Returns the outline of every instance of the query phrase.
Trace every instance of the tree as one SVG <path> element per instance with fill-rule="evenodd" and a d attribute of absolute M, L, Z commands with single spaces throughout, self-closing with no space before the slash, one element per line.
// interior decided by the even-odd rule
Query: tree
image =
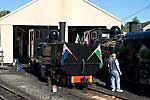
<path fill-rule="evenodd" d="M 135 22 L 140 23 L 139 19 L 136 17 L 135 16 L 132 20 L 132 22 Z"/>
<path fill-rule="evenodd" d="M 128 27 L 127 24 L 123 25 L 122 23 L 121 26 L 121 31 L 123 32 L 127 32 L 128 31 Z"/>
<path fill-rule="evenodd" d="M 126 30 L 124 25 L 122 23 L 121 25 L 121 31 L 124 32 L 126 31 L 124 30 Z"/>
<path fill-rule="evenodd" d="M 126 23 L 124 24 L 126 25 L 121 25 L 121 28 L 122 32 L 128 32 L 129 30 L 129 26 L 128 22 Z M 136 17 L 134 17 L 131 22 L 137 22 L 135 23 L 140 24 L 140 20 Z"/>
<path fill-rule="evenodd" d="M 11 12 L 8 10 L 3 10 L 1 11 L 0 12 L 0 17 L 2 17 Z"/>

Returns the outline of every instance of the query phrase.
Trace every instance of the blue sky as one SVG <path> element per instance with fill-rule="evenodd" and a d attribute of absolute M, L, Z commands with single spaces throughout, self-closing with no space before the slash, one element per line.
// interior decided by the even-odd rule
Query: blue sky
<path fill-rule="evenodd" d="M 119 18 L 122 20 L 122 23 L 125 23 L 129 21 L 133 21 L 131 20 L 135 17 L 137 17 L 141 22 L 150 21 L 150 0 L 88 0 L 90 1 L 96 5 L 110 13 Z M 144 10 L 143 10 L 146 6 L 147 8 Z M 137 13 L 138 12 L 140 11 L 140 13 Z M 130 16 L 133 15 L 135 16 Z M 136 12 L 137 14 L 135 14 Z"/>
<path fill-rule="evenodd" d="M 122 22 L 123 24 L 129 21 L 132 21 L 133 18 L 136 17 L 140 20 L 140 22 L 150 21 L 150 0 L 89 0 L 89 1 L 103 9 L 108 12 L 122 20 Z M 12 11 L 31 1 L 33 0 L 0 0 L 0 10 L 8 10 Z M 141 11 L 142 12 L 138 13 L 137 12 Z M 130 16 L 130 15 L 134 15 L 135 16 Z M 143 8 L 148 7 L 145 9 Z M 138 14 L 135 14 L 136 12 Z M 143 9 L 145 10 L 142 10 Z"/>

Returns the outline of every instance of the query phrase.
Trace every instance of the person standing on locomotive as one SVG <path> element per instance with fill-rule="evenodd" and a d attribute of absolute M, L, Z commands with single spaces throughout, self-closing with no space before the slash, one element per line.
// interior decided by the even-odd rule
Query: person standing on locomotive
<path fill-rule="evenodd" d="M 110 57 L 108 61 L 108 67 L 110 75 L 111 85 L 112 91 L 123 92 L 122 88 L 121 90 L 120 87 L 120 75 L 122 75 L 121 71 L 120 70 L 118 59 L 117 60 L 116 55 L 114 52 L 111 56 L 110 54 Z"/>
<path fill-rule="evenodd" d="M 87 32 L 85 35 L 84 44 L 87 46 L 89 46 L 90 42 L 89 38 L 89 34 Z"/>

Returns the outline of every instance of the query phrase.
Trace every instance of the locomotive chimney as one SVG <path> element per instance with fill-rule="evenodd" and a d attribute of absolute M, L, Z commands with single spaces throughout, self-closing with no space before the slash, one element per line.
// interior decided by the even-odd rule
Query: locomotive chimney
<path fill-rule="evenodd" d="M 59 36 L 60 42 L 65 42 L 65 32 L 66 22 L 59 22 L 60 29 L 59 30 Z"/>

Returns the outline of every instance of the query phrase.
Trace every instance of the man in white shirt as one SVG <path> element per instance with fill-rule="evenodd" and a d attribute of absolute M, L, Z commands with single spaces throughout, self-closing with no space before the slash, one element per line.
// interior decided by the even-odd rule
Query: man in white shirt
<path fill-rule="evenodd" d="M 111 85 L 112 91 L 123 92 L 122 88 L 121 90 L 120 87 L 120 75 L 122 75 L 122 73 L 121 73 L 118 60 L 116 59 L 116 55 L 117 54 L 113 53 L 108 61 L 108 66 L 110 74 L 111 81 Z M 116 87 L 115 85 L 116 83 Z"/>

